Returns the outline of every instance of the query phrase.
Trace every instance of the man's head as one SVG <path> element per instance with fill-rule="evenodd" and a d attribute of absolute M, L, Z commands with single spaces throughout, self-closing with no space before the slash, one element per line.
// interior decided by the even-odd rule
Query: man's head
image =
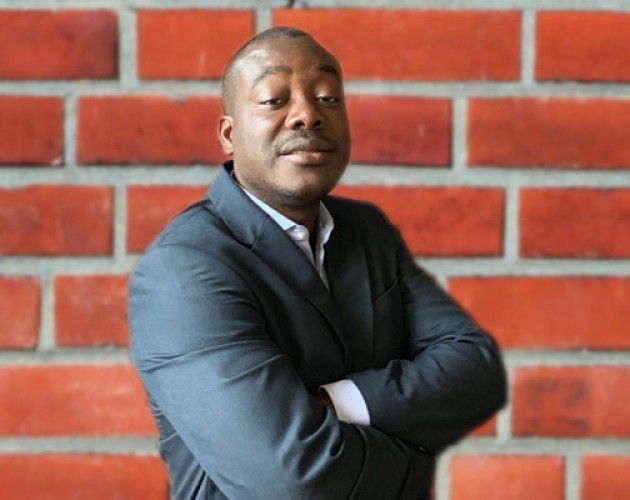
<path fill-rule="evenodd" d="M 222 91 L 224 114 L 220 122 L 219 136 L 224 151 L 233 157 L 235 173 L 239 181 L 246 189 L 281 212 L 283 208 L 294 210 L 318 204 L 320 198 L 332 189 L 345 169 L 349 158 L 350 144 L 349 128 L 344 99 L 341 69 L 334 57 L 306 33 L 292 28 L 274 28 L 257 35 L 239 50 L 228 65 L 224 75 Z"/>

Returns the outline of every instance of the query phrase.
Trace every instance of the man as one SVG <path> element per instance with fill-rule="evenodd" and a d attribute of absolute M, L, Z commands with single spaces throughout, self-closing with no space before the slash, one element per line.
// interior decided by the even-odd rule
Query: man
<path fill-rule="evenodd" d="M 173 498 L 252 499 L 421 499 L 428 498 L 435 454 L 492 415 L 505 402 L 505 374 L 495 343 L 413 262 L 398 233 L 372 205 L 328 196 L 348 164 L 350 143 L 340 67 L 334 57 L 305 32 L 277 27 L 260 34 L 245 45 L 228 65 L 223 82 L 224 115 L 219 122 L 221 147 L 233 159 L 224 165 L 207 196 L 175 219 L 138 263 L 131 277 L 130 310 L 133 360 L 146 388 L 160 434 L 160 452 L 168 467 Z"/>

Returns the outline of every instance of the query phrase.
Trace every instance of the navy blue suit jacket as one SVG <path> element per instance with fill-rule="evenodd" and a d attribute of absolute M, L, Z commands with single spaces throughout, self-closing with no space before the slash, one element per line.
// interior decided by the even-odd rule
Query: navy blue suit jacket
<path fill-rule="evenodd" d="M 144 384 L 160 433 L 160 453 L 168 465 L 173 498 L 256 499 L 415 499 L 428 497 L 435 454 L 473 429 L 503 405 L 505 398 L 505 373 L 495 344 L 413 260 L 399 235 L 378 209 L 368 204 L 332 197 L 323 199 L 336 224 L 326 248 L 326 267 L 331 287 L 329 292 L 303 253 L 275 223 L 248 198 L 229 174 L 229 162 L 220 172 L 207 197 L 176 218 L 137 263 L 130 281 L 131 355 Z M 370 427 L 344 423 L 310 396 L 322 384 L 345 378 L 352 379 L 364 396 L 371 419 Z"/>

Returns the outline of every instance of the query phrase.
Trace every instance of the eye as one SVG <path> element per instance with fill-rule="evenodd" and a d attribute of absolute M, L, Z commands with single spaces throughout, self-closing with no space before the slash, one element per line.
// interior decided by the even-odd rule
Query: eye
<path fill-rule="evenodd" d="M 323 95 L 324 96 L 319 96 L 318 95 L 317 100 L 325 104 L 329 104 L 333 105 L 341 103 L 341 99 L 335 96 Z"/>
<path fill-rule="evenodd" d="M 259 104 L 263 106 L 271 107 L 275 107 L 280 105 L 284 103 L 287 99 L 279 98 L 272 98 L 270 99 L 266 99 L 260 102 Z"/>

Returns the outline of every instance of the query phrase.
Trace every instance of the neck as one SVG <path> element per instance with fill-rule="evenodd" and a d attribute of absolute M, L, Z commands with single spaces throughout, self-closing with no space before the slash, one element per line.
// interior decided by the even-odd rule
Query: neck
<path fill-rule="evenodd" d="M 306 227 L 311 235 L 315 233 L 314 232 L 319 213 L 319 202 L 311 206 L 295 208 L 296 207 L 286 207 L 278 206 L 268 203 L 271 206 L 280 213 L 289 219 L 296 223 Z"/>

